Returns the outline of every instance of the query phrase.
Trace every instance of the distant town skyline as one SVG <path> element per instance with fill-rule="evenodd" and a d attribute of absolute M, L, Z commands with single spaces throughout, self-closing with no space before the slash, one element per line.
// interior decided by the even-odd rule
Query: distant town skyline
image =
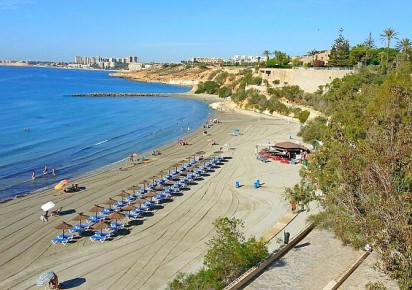
<path fill-rule="evenodd" d="M 292 56 L 303 55 L 314 49 L 318 50 L 329 49 L 338 35 L 338 29 L 343 28 L 343 36 L 349 40 L 351 46 L 362 43 L 371 32 L 377 46 L 386 46 L 379 36 L 388 26 L 399 33 L 398 38 L 412 38 L 412 28 L 409 13 L 412 9 L 412 2 L 405 0 L 390 2 L 379 0 L 370 0 L 360 1 L 350 0 L 342 1 L 308 0 L 294 1 L 264 0 L 252 2 L 243 0 L 211 1 L 136 1 L 126 0 L 119 3 L 110 1 L 99 3 L 86 1 L 18 0 L 0 0 L 0 38 L 2 42 L 0 49 L 0 59 L 4 60 L 53 61 L 72 62 L 75 55 L 108 56 L 137 55 L 142 62 L 178 62 L 194 57 L 211 57 L 227 59 L 234 55 L 261 55 L 264 50 L 280 50 Z"/>

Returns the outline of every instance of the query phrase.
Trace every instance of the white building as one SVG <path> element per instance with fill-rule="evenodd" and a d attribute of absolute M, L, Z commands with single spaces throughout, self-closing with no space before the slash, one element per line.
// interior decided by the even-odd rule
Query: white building
<path fill-rule="evenodd" d="M 235 63 L 250 63 L 265 62 L 267 59 L 267 57 L 263 56 L 259 56 L 241 55 L 235 55 L 229 59 L 230 62 Z"/>

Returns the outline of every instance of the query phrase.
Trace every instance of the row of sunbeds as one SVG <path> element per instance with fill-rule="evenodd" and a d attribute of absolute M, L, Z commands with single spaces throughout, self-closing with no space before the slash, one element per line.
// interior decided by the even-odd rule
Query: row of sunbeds
<path fill-rule="evenodd" d="M 143 217 L 144 212 L 152 210 L 157 205 L 168 199 L 172 199 L 174 194 L 178 193 L 196 179 L 200 178 L 204 174 L 208 171 L 213 170 L 217 163 L 222 162 L 222 157 L 215 156 L 204 160 L 198 160 L 194 159 L 168 172 L 158 179 L 153 179 L 153 182 L 148 185 L 144 183 L 144 187 L 131 194 L 129 194 L 123 191 L 122 200 L 118 201 L 111 199 L 114 203 L 108 207 L 102 208 L 100 212 L 96 211 L 94 215 L 87 218 L 85 223 L 79 223 L 68 229 L 71 234 L 64 234 L 64 232 L 52 240 L 52 244 L 67 244 L 73 240 L 75 234 L 80 235 L 82 232 L 94 229 L 94 225 L 104 222 L 111 214 L 122 211 L 125 218 L 133 220 Z M 90 236 L 90 240 L 103 242 L 116 234 L 116 232 L 124 228 L 127 224 L 116 221 L 112 221 L 107 227 L 107 231 L 103 231 L 103 227 Z M 139 206 L 132 209 L 128 206 L 139 204 Z"/>

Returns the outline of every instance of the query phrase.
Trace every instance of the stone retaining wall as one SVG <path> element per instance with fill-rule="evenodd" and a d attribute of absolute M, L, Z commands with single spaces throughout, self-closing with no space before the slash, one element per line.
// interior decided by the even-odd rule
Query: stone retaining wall
<path fill-rule="evenodd" d="M 273 81 L 279 80 L 279 86 L 292 85 L 298 85 L 302 89 L 307 92 L 311 93 L 316 91 L 320 85 L 325 85 L 331 82 L 336 78 L 341 78 L 350 73 L 354 73 L 354 70 L 326 69 L 287 69 L 265 68 L 261 68 L 259 71 L 259 76 L 269 81 L 273 87 Z"/>

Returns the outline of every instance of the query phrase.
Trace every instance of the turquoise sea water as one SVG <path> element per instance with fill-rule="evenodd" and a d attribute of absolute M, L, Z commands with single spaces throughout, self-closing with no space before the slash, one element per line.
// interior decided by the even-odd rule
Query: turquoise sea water
<path fill-rule="evenodd" d="M 181 127 L 194 129 L 198 127 L 206 120 L 209 110 L 206 104 L 190 100 L 173 98 L 139 97 L 112 98 L 70 97 L 75 93 L 108 92 L 180 93 L 188 91 L 187 87 L 173 86 L 161 84 L 132 82 L 122 79 L 109 77 L 107 71 L 90 71 L 24 67 L 0 67 L 0 200 L 32 192 L 39 189 L 52 186 L 64 178 L 72 178 L 124 159 L 133 152 L 142 153 L 153 149 L 179 138 L 182 134 Z M 49 173 L 43 177 L 42 171 L 47 164 Z M 53 166 L 56 170 L 56 178 L 51 173 Z M 36 173 L 36 179 L 32 180 L 32 171 Z"/>

